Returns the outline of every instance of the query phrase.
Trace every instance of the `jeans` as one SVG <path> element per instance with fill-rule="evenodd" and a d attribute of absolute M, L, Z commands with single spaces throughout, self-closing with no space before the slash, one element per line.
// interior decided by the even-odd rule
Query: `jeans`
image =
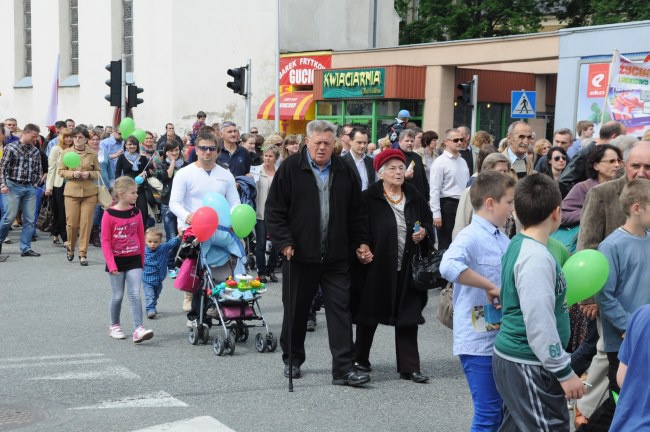
<path fill-rule="evenodd" d="M 102 220 L 104 210 L 100 204 L 97 204 L 94 210 L 92 226 L 97 226 L 99 229 L 101 226 L 101 218 Z"/>
<path fill-rule="evenodd" d="M 274 273 L 277 261 L 277 257 L 278 253 L 276 248 L 272 245 L 268 263 L 266 261 L 266 247 L 267 231 L 265 221 L 257 219 L 255 227 L 256 243 L 255 254 L 257 270 L 258 274 L 263 275 Z"/>
<path fill-rule="evenodd" d="M 36 202 L 34 216 L 34 225 L 36 225 L 38 218 L 39 212 L 40 210 L 43 193 L 43 189 L 41 188 L 36 188 Z"/>
<path fill-rule="evenodd" d="M 34 220 L 28 216 L 34 214 L 36 207 L 36 188 L 31 185 L 22 185 L 7 179 L 7 185 L 9 192 L 4 195 L 6 210 L 0 222 L 0 242 L 3 242 L 6 238 L 13 222 L 18 212 L 19 208 L 22 210 L 23 218 L 23 225 L 20 240 L 20 245 L 21 253 L 31 249 L 31 241 L 35 231 Z"/>
<path fill-rule="evenodd" d="M 146 312 L 157 312 L 156 308 L 158 299 L 161 293 L 163 287 L 161 281 L 157 285 L 153 285 L 143 282 L 143 289 L 145 296 L 145 304 Z"/>
<path fill-rule="evenodd" d="M 472 396 L 474 408 L 474 415 L 471 428 L 471 432 L 485 431 L 497 431 L 502 421 L 502 399 L 497 389 L 492 370 L 492 356 L 460 355 L 460 360 L 469 385 L 470 392 Z"/>
<path fill-rule="evenodd" d="M 178 231 L 177 218 L 169 209 L 169 204 L 161 204 L 161 212 L 164 229 L 167 242 L 178 235 Z M 170 250 L 167 259 L 167 267 L 170 271 L 175 268 L 175 258 L 179 247 L 177 247 Z"/>
<path fill-rule="evenodd" d="M 112 292 L 112 297 L 110 306 L 111 320 L 112 325 L 120 324 L 120 315 L 121 307 L 125 286 L 127 287 L 130 306 L 131 317 L 133 322 L 134 330 L 142 325 L 142 308 L 140 294 L 141 279 L 143 270 L 140 268 L 124 272 L 122 271 L 115 275 L 111 274 L 109 275 Z"/>

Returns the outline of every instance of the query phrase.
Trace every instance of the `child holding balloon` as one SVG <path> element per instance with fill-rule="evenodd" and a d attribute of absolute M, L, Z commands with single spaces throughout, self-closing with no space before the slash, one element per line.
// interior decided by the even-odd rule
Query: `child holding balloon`
<path fill-rule="evenodd" d="M 493 362 L 493 372 L 497 388 L 504 402 L 503 419 L 500 431 L 529 430 L 533 424 L 540 430 L 560 430 L 569 428 L 569 413 L 566 407 L 566 399 L 580 399 L 584 393 L 584 384 L 572 370 L 570 356 L 564 349 L 568 342 L 570 334 L 569 316 L 565 301 L 566 285 L 562 270 L 546 246 L 551 233 L 557 230 L 561 221 L 561 194 L 557 184 L 549 177 L 542 174 L 532 174 L 518 181 L 515 191 L 515 211 L 524 229 L 511 240 L 502 261 L 501 293 L 502 317 L 500 331 L 495 340 Z"/>
<path fill-rule="evenodd" d="M 610 234 L 600 245 L 598 249 L 603 253 L 609 263 L 609 274 L 603 288 L 595 296 L 600 311 L 605 349 L 609 364 L 608 374 L 609 384 L 609 398 L 603 402 L 589 418 L 589 422 L 583 430 L 605 430 L 610 426 L 616 405 L 611 392 L 621 393 L 616 377 L 619 366 L 619 351 L 623 342 L 630 315 L 643 305 L 650 304 L 650 290 L 646 288 L 650 279 L 650 267 L 648 263 L 648 254 L 650 250 L 650 179 L 635 178 L 626 184 L 619 198 L 620 205 L 626 216 L 625 224 Z M 631 430 L 639 430 L 643 429 L 632 428 Z M 645 382 L 640 385 L 647 386 Z"/>
<path fill-rule="evenodd" d="M 146 177 L 153 174 L 153 170 L 150 169 L 149 158 L 141 154 L 139 148 L 139 142 L 136 136 L 131 135 L 127 137 L 124 144 L 125 148 L 124 153 L 119 156 L 115 169 L 115 177 L 128 176 L 135 180 L 138 186 L 138 195 L 136 205 L 140 212 L 143 218 L 144 224 L 147 225 L 149 215 L 145 189 Z"/>
<path fill-rule="evenodd" d="M 138 208 L 134 206 L 138 198 L 137 185 L 133 179 L 125 175 L 116 180 L 113 189 L 113 193 L 117 203 L 105 210 L 102 220 L 102 249 L 106 262 L 106 270 L 109 274 L 112 291 L 112 297 L 110 309 L 111 319 L 109 334 L 113 339 L 122 339 L 126 338 L 120 324 L 120 314 L 125 285 L 128 291 L 131 316 L 134 325 L 133 342 L 138 343 L 153 338 L 153 331 L 145 329 L 142 324 L 142 306 L 140 294 L 144 261 L 144 224 Z"/>

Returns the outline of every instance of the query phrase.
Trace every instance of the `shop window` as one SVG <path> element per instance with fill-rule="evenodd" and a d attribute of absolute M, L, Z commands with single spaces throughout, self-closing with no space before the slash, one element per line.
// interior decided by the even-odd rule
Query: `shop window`
<path fill-rule="evenodd" d="M 324 116 L 341 116 L 343 112 L 343 101 L 317 101 L 317 109 L 318 117 L 320 118 Z"/>
<path fill-rule="evenodd" d="M 487 103 L 479 103 L 478 122 L 477 130 L 482 130 L 487 132 L 494 136 L 498 145 L 498 140 L 505 136 L 505 132 L 502 128 L 503 124 L 502 120 L 503 106 L 502 104 Z"/>
<path fill-rule="evenodd" d="M 460 126 L 465 126 L 470 127 L 471 125 L 472 107 L 468 105 L 461 103 L 455 103 L 454 110 L 454 114 L 453 127 L 456 128 Z M 444 131 L 441 132 L 444 133 Z"/>
<path fill-rule="evenodd" d="M 372 115 L 372 101 L 358 100 L 350 100 L 346 102 L 346 114 L 352 116 L 363 116 L 363 115 L 367 116 Z"/>
<path fill-rule="evenodd" d="M 423 101 L 409 101 L 387 100 L 377 101 L 377 116 L 395 118 L 398 112 L 403 109 L 408 110 L 412 117 L 423 117 Z"/>

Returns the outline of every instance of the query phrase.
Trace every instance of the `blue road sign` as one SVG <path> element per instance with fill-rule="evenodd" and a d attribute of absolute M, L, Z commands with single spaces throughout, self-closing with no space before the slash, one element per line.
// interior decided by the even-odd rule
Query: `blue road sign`
<path fill-rule="evenodd" d="M 536 116 L 535 108 L 536 104 L 536 91 L 511 91 L 511 118 L 516 118 L 520 119 L 529 118 L 535 118 Z"/>

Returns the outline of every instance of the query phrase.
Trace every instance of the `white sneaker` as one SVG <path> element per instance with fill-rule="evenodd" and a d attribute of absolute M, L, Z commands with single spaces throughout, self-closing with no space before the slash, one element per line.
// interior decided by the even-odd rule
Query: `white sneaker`
<path fill-rule="evenodd" d="M 188 328 L 197 327 L 198 327 L 198 325 L 197 320 L 189 320 L 188 318 L 186 325 Z"/>
<path fill-rule="evenodd" d="M 134 343 L 140 343 L 146 340 L 151 339 L 154 335 L 153 331 L 151 330 L 146 330 L 143 326 L 139 326 L 135 331 L 133 334 L 133 339 Z"/>
<path fill-rule="evenodd" d="M 117 325 L 111 325 L 109 328 L 109 336 L 115 339 L 125 339 L 126 337 L 120 325 L 116 324 Z"/>

